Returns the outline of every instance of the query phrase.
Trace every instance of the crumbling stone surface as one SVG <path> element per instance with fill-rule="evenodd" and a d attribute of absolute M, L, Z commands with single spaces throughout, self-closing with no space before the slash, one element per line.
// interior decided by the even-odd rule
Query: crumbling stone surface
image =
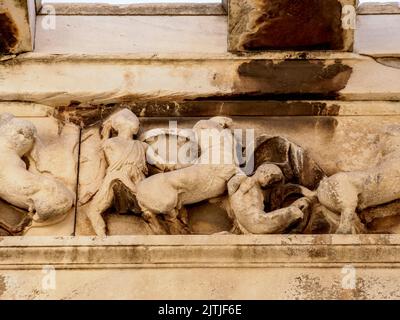
<path fill-rule="evenodd" d="M 333 50 L 348 51 L 352 50 L 353 34 L 353 29 L 344 30 L 342 25 L 342 9 L 344 5 L 355 5 L 355 1 L 340 0 L 231 0 L 229 8 L 229 51 L 279 50 Z"/>

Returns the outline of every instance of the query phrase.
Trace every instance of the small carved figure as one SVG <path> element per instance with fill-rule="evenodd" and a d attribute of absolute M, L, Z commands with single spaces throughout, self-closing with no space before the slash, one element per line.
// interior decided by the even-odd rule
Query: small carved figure
<path fill-rule="evenodd" d="M 216 117 L 209 120 L 201 120 L 193 128 L 201 150 L 200 156 L 192 166 L 169 172 L 156 174 L 138 183 L 137 188 L 137 200 L 143 211 L 144 218 L 148 221 L 155 234 L 163 234 L 168 233 L 159 222 L 156 216 L 162 214 L 168 223 L 170 234 L 188 233 L 185 225 L 179 218 L 179 211 L 184 205 L 197 203 L 202 201 L 220 196 L 226 191 L 228 181 L 239 171 L 236 151 L 235 147 L 236 141 L 232 131 L 228 129 L 232 122 L 230 118 Z M 220 159 L 213 159 L 212 155 L 218 155 Z"/>
<path fill-rule="evenodd" d="M 101 150 L 103 151 L 107 165 L 105 176 L 97 192 L 94 196 L 87 212 L 88 217 L 97 235 L 102 236 L 106 236 L 106 223 L 101 215 L 114 204 L 119 212 L 126 213 L 127 211 L 140 212 L 136 204 L 136 184 L 143 180 L 147 174 L 146 153 L 146 144 L 133 138 L 138 132 L 140 127 L 139 120 L 129 109 L 123 109 L 112 116 L 104 122 L 102 132 L 103 140 Z M 111 137 L 112 129 L 117 132 L 117 137 Z"/>
<path fill-rule="evenodd" d="M 40 174 L 33 173 L 27 170 L 27 166 L 22 157 L 26 157 L 32 149 L 35 143 L 37 133 L 34 125 L 28 121 L 16 118 L 10 114 L 1 114 L 0 120 L 0 198 L 14 206 L 28 211 L 32 217 L 33 221 L 40 223 L 58 218 L 64 215 L 73 207 L 75 199 L 75 195 L 59 181 L 53 177 Z"/>
<path fill-rule="evenodd" d="M 262 234 L 276 234 L 285 232 L 291 226 L 303 218 L 302 208 L 309 205 L 308 200 L 304 198 L 299 199 L 288 207 L 279 209 L 268 213 L 264 212 L 264 193 L 262 189 L 284 181 L 284 176 L 280 168 L 273 164 L 266 163 L 258 167 L 254 175 L 250 177 L 240 174 L 233 177 L 228 184 L 229 201 L 228 212 L 235 224 L 234 228 L 239 229 L 241 233 Z"/>

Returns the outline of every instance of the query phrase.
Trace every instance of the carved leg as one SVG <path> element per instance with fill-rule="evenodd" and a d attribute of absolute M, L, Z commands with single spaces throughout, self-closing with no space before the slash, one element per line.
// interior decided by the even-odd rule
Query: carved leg
<path fill-rule="evenodd" d="M 158 235 L 164 235 L 168 234 L 164 227 L 162 226 L 157 217 L 155 214 L 148 210 L 144 209 L 142 215 L 143 219 L 146 221 L 153 233 L 153 234 Z"/>
<path fill-rule="evenodd" d="M 348 194 L 341 193 L 339 199 L 342 199 L 341 215 L 340 220 L 339 226 L 336 232 L 338 234 L 356 234 L 360 232 L 364 232 L 365 228 L 358 216 L 356 212 L 357 207 L 358 203 L 358 195 L 355 189 L 352 190 L 348 188 Z"/>
<path fill-rule="evenodd" d="M 355 213 L 354 216 L 353 227 L 354 225 L 354 234 L 367 234 L 368 232 L 367 228 L 361 220 L 357 213 Z"/>
<path fill-rule="evenodd" d="M 187 210 L 186 207 L 182 207 L 179 211 L 179 213 L 178 217 L 180 221 L 182 221 L 183 224 L 188 225 L 189 225 L 189 215 Z"/>
<path fill-rule="evenodd" d="M 347 208 L 343 210 L 342 210 L 341 214 L 340 223 L 338 228 L 336 232 L 336 234 L 354 234 L 358 233 L 356 227 L 357 219 L 359 224 L 362 224 L 358 217 L 356 213 L 355 208 Z"/>
<path fill-rule="evenodd" d="M 317 191 L 318 199 L 322 205 L 333 211 L 341 214 L 339 226 L 335 234 L 354 234 L 359 232 L 363 232 L 364 227 L 357 215 L 356 210 L 358 205 L 360 190 L 362 187 L 362 182 L 353 177 L 349 177 L 346 173 L 339 173 L 327 179 L 322 180 Z"/>
<path fill-rule="evenodd" d="M 103 182 L 98 191 L 92 200 L 87 211 L 87 215 L 91 223 L 94 230 L 98 236 L 106 236 L 106 224 L 102 216 L 103 213 L 113 205 L 114 197 L 114 191 L 113 187 L 118 180 L 110 175 L 105 178 Z"/>
<path fill-rule="evenodd" d="M 101 212 L 92 210 L 88 210 L 90 211 L 87 214 L 88 219 L 89 219 L 94 230 L 97 236 L 106 236 L 106 224 L 102 216 Z"/>
<path fill-rule="evenodd" d="M 111 207 L 113 200 L 114 194 L 110 184 L 106 183 L 108 184 L 103 184 L 91 202 L 87 210 L 87 216 L 90 221 L 93 228 L 97 236 L 106 236 L 106 224 L 102 216 L 102 215 L 107 209 Z"/>
<path fill-rule="evenodd" d="M 288 228 L 296 222 L 303 218 L 304 214 L 299 208 L 292 206 L 285 208 L 276 210 L 272 212 L 267 213 L 263 212 L 265 211 L 253 209 L 237 216 L 237 218 L 241 225 L 245 227 L 247 231 L 253 234 L 277 234 L 285 232 Z"/>
<path fill-rule="evenodd" d="M 165 216 L 165 220 L 167 221 L 170 233 L 171 234 L 176 234 L 174 235 L 181 234 L 188 234 L 189 232 L 188 226 L 185 224 L 178 218 L 179 212 L 177 209 L 175 209 L 171 211 Z"/>

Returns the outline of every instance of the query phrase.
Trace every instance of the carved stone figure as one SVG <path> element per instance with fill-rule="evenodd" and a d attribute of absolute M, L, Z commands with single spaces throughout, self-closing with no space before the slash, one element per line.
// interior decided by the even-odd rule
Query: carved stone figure
<path fill-rule="evenodd" d="M 138 133 L 140 125 L 138 118 L 129 109 L 123 109 L 112 116 L 104 122 L 102 132 L 103 141 L 101 145 L 101 150 L 104 154 L 106 162 L 106 168 L 105 175 L 101 183 L 90 204 L 87 214 L 89 219 L 96 234 L 102 236 L 106 235 L 106 225 L 104 220 L 102 214 L 113 205 L 116 207 L 119 212 L 128 212 L 126 211 L 140 212 L 136 204 L 135 196 L 136 192 L 136 184 L 145 178 L 148 171 L 146 161 L 146 144 L 132 138 Z M 112 130 L 116 130 L 117 136 L 113 137 L 111 135 Z"/>
<path fill-rule="evenodd" d="M 37 132 L 35 127 L 31 122 L 17 118 L 10 114 L 1 114 L 0 120 L 0 198 L 10 204 L 20 209 L 27 210 L 34 221 L 39 223 L 46 222 L 62 217 L 73 207 L 75 199 L 75 194 L 71 191 L 60 181 L 50 175 L 29 172 L 25 161 L 34 146 L 37 139 Z"/>
<path fill-rule="evenodd" d="M 193 128 L 201 150 L 200 156 L 192 166 L 169 172 L 156 174 L 138 183 L 137 188 L 137 200 L 143 211 L 143 215 L 150 225 L 155 234 L 162 234 L 169 233 L 173 234 L 188 233 L 184 222 L 179 219 L 180 209 L 185 205 L 192 204 L 220 196 L 226 191 L 228 181 L 239 171 L 235 146 L 236 142 L 233 133 L 229 128 L 233 122 L 230 118 L 216 117 L 209 120 L 201 120 Z M 157 215 L 163 215 L 169 226 L 168 231 L 158 222 Z M 212 155 L 219 155 L 219 159 L 213 159 Z"/>
<path fill-rule="evenodd" d="M 303 218 L 303 213 L 301 207 L 308 204 L 306 198 L 301 198 L 288 207 L 277 210 L 267 213 L 264 210 L 264 201 L 265 197 L 262 188 L 284 181 L 284 177 L 280 168 L 276 165 L 267 163 L 259 166 L 254 175 L 250 177 L 242 175 L 237 175 L 230 180 L 228 184 L 229 200 L 230 209 L 228 211 L 233 219 L 237 228 L 243 233 L 262 234 L 267 234 L 282 233 L 296 222 Z"/>
<path fill-rule="evenodd" d="M 391 155 L 379 165 L 367 170 L 362 171 L 344 172 L 336 174 L 321 181 L 316 193 L 319 201 L 323 205 L 333 212 L 340 213 L 340 223 L 336 233 L 348 234 L 351 233 L 366 233 L 365 227 L 358 216 L 357 211 L 361 211 L 367 208 L 385 204 L 395 200 L 400 199 L 400 190 L 399 186 L 400 180 L 400 156 Z"/>

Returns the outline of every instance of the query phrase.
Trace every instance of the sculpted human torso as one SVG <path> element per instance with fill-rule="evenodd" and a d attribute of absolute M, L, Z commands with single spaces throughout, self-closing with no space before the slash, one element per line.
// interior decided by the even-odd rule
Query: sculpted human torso
<path fill-rule="evenodd" d="M 145 178 L 144 172 L 147 170 L 146 165 L 146 156 L 144 143 L 134 140 L 127 140 L 119 137 L 115 137 L 105 141 L 103 144 L 103 150 L 108 166 L 108 172 L 115 171 L 126 171 L 127 175 L 135 182 Z"/>

